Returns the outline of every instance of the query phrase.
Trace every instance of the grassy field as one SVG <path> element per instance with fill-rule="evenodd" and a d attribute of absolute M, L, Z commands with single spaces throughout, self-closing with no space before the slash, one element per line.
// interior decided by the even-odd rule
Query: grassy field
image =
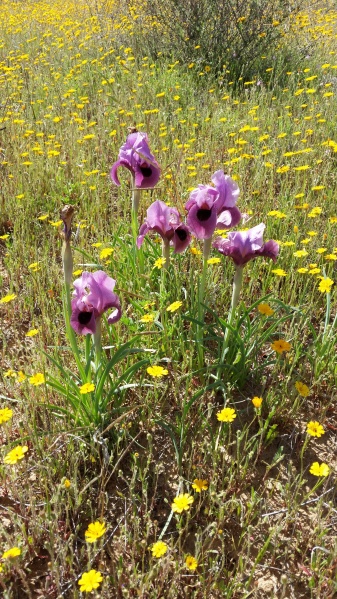
<path fill-rule="evenodd" d="M 238 599 L 252 597 L 333 599 L 337 594 L 336 417 L 336 363 L 337 159 L 337 13 L 332 3 L 300 13 L 284 23 L 278 49 L 261 55 L 256 77 L 231 81 L 230 56 L 220 73 L 204 62 L 197 43 L 193 60 L 185 63 L 159 50 L 156 57 L 146 54 L 152 32 L 167 39 L 168 32 L 158 19 L 145 17 L 147 4 L 76 2 L 4 2 L 0 26 L 0 245 L 1 385 L 0 586 L 3 599 L 101 597 Z M 237 204 L 244 218 L 236 229 L 243 231 L 265 222 L 264 241 L 275 240 L 280 249 L 276 262 L 259 257 L 238 270 L 230 259 L 195 236 L 186 251 L 163 262 L 160 236 L 150 232 L 139 250 L 134 240 L 151 204 L 159 199 L 186 216 L 185 204 L 198 184 L 210 185 L 213 174 L 221 169 L 241 188 Z M 71 247 L 73 279 L 101 270 L 115 280 L 122 311 L 121 320 L 111 325 L 102 316 L 102 337 L 76 334 L 69 324 L 71 286 L 64 282 L 63 267 Z M 158 185 L 141 193 L 138 217 L 132 209 L 132 183 L 128 169 L 119 168 L 120 188 L 111 181 L 109 172 L 131 128 L 147 133 L 151 150 L 162 171 Z M 70 245 L 62 231 L 61 208 L 70 204 L 75 209 Z M 233 277 L 238 272 L 243 275 L 238 304 L 231 307 Z"/>

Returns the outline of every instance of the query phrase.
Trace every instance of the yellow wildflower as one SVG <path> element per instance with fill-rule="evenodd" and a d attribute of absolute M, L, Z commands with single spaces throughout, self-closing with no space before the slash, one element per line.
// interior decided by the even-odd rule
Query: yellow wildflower
<path fill-rule="evenodd" d="M 28 450 L 28 446 L 21 446 L 19 445 L 8 453 L 4 458 L 4 463 L 6 464 L 13 465 L 17 463 L 18 461 L 23 459 L 25 454 Z"/>
<path fill-rule="evenodd" d="M 263 315 L 267 316 L 271 316 L 274 314 L 274 310 L 271 308 L 269 304 L 265 303 L 262 303 L 258 305 L 258 311 Z"/>
<path fill-rule="evenodd" d="M 261 397 L 254 396 L 251 401 L 255 408 L 257 408 L 257 409 L 261 407 L 263 400 L 263 398 Z"/>
<path fill-rule="evenodd" d="M 26 334 L 27 337 L 32 337 L 38 334 L 39 333 L 39 329 L 33 329 L 29 330 Z"/>
<path fill-rule="evenodd" d="M 10 409 L 6 407 L 1 409 L 0 410 L 0 424 L 2 424 L 9 421 L 12 417 L 13 415 L 13 411 Z"/>
<path fill-rule="evenodd" d="M 165 542 L 161 541 L 156 541 L 152 546 L 151 550 L 153 557 L 158 558 L 159 558 L 166 554 L 167 550 L 168 550 L 168 546 Z"/>
<path fill-rule="evenodd" d="M 95 385 L 92 383 L 88 383 L 88 382 L 79 387 L 80 393 L 81 394 L 87 394 L 95 390 Z"/>
<path fill-rule="evenodd" d="M 161 269 L 164 265 L 166 263 L 166 259 L 161 257 L 162 258 L 158 258 L 154 263 L 153 269 L 158 268 L 156 269 Z"/>
<path fill-rule="evenodd" d="M 145 323 L 151 323 L 153 322 L 155 318 L 155 314 L 144 314 L 140 320 L 140 322 Z"/>
<path fill-rule="evenodd" d="M 178 310 L 182 305 L 182 302 L 180 301 L 175 301 L 166 308 L 166 311 L 170 312 L 174 312 Z"/>
<path fill-rule="evenodd" d="M 19 556 L 20 554 L 21 556 L 21 549 L 18 547 L 14 547 L 6 551 L 2 554 L 2 559 L 11 559 Z"/>
<path fill-rule="evenodd" d="M 199 493 L 204 490 L 207 490 L 208 488 L 208 484 L 207 480 L 199 479 L 194 479 L 192 486 L 192 487 L 195 491 Z"/>
<path fill-rule="evenodd" d="M 306 432 L 311 436 L 318 437 L 318 438 L 322 436 L 325 432 L 323 427 L 319 422 L 315 421 L 310 421 L 307 425 L 307 427 Z"/>
<path fill-rule="evenodd" d="M 311 466 L 309 470 L 310 473 L 315 476 L 321 477 L 325 477 L 329 475 L 330 471 L 330 470 L 329 466 L 325 463 L 323 463 L 319 464 L 318 462 L 314 462 Z"/>
<path fill-rule="evenodd" d="M 30 377 L 29 379 L 29 383 L 35 386 L 37 386 L 41 385 L 45 383 L 45 378 L 43 373 L 36 373 L 36 374 Z"/>
<path fill-rule="evenodd" d="M 275 340 L 271 345 L 271 349 L 280 354 L 282 354 L 282 353 L 290 350 L 292 346 L 291 345 L 290 343 L 284 340 L 280 339 L 279 340 Z"/>
<path fill-rule="evenodd" d="M 307 397 L 310 393 L 309 387 L 305 384 L 299 381 L 298 380 L 295 384 L 295 386 L 300 396 L 301 395 L 303 397 Z"/>
<path fill-rule="evenodd" d="M 189 555 L 187 555 L 185 560 L 185 564 L 188 569 L 192 571 L 196 570 L 196 569 L 198 566 L 198 561 L 193 556 Z"/>
<path fill-rule="evenodd" d="M 14 300 L 17 296 L 16 294 L 9 294 L 0 299 L 0 304 L 8 303 Z"/>
<path fill-rule="evenodd" d="M 80 592 L 87 592 L 91 593 L 94 590 L 98 589 L 103 579 L 103 577 L 101 573 L 93 569 L 89 571 L 84 573 L 83 573 L 81 577 L 78 581 L 78 585 L 80 586 Z"/>
<path fill-rule="evenodd" d="M 319 286 L 319 291 L 323 293 L 326 292 L 326 293 L 330 293 L 332 285 L 334 284 L 334 281 L 332 279 L 328 278 L 323 278 L 325 279 L 321 279 Z"/>
<path fill-rule="evenodd" d="M 180 496 L 175 497 L 171 506 L 172 511 L 176 513 L 181 513 L 184 511 L 188 511 L 193 503 L 194 501 L 193 497 L 190 494 L 187 493 L 183 494 L 178 495 Z"/>
<path fill-rule="evenodd" d="M 92 543 L 96 542 L 99 538 L 105 534 L 106 530 L 106 526 L 104 522 L 102 523 L 98 521 L 97 521 L 93 523 L 90 523 L 85 533 L 85 539 L 88 543 Z"/>
<path fill-rule="evenodd" d="M 164 376 L 168 375 L 168 370 L 163 368 L 163 367 L 156 365 L 154 365 L 147 368 L 147 372 L 150 376 L 155 377 L 162 378 L 160 377 Z"/>
<path fill-rule="evenodd" d="M 237 415 L 234 409 L 226 407 L 221 410 L 222 411 L 217 412 L 217 419 L 222 422 L 233 422 Z"/>

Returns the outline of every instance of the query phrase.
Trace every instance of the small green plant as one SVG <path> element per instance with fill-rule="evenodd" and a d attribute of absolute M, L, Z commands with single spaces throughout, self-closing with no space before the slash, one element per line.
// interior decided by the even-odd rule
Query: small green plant
<path fill-rule="evenodd" d="M 146 35 L 146 53 L 150 53 L 153 58 L 157 57 L 159 39 L 162 53 L 186 65 L 196 65 L 198 71 L 211 72 L 219 78 L 223 85 L 226 80 L 237 88 L 243 88 L 242 81 L 255 80 L 258 72 L 262 84 L 265 74 L 263 55 L 275 53 L 282 64 L 278 65 L 278 74 L 285 75 L 282 71 L 290 69 L 296 59 L 284 45 L 282 54 L 282 39 L 285 29 L 289 28 L 292 21 L 304 7 L 303 0 L 297 0 L 287 5 L 279 0 L 252 2 L 225 0 L 220 3 L 216 0 L 202 0 L 198 2 L 191 0 L 169 0 L 164 4 L 158 0 L 147 0 L 145 11 L 137 23 L 140 28 L 148 18 L 153 24 Z M 139 36 L 129 42 L 134 45 L 135 55 L 139 54 Z M 299 62 L 303 56 L 299 48 L 296 56 Z M 132 15 L 133 7 L 131 2 L 126 2 Z M 144 56 L 144 47 L 140 53 Z"/>
<path fill-rule="evenodd" d="M 113 324 L 121 318 L 121 308 L 118 296 L 113 292 L 115 281 L 101 271 L 97 271 L 93 274 L 85 271 L 74 283 L 74 300 L 70 299 L 70 287 L 72 279 L 73 262 L 70 244 L 73 207 L 69 204 L 61 211 L 61 217 L 64 223 L 62 255 L 65 281 L 64 286 L 64 312 L 66 328 L 66 334 L 78 372 L 74 373 L 73 369 L 65 366 L 57 359 L 49 355 L 49 359 L 56 367 L 62 377 L 58 379 L 51 375 L 47 377 L 46 384 L 66 399 L 65 406 L 49 403 L 48 407 L 59 416 L 68 417 L 74 426 L 102 430 L 123 412 L 123 398 L 136 372 L 148 363 L 147 357 L 131 364 L 127 360 L 131 355 L 142 353 L 142 349 L 132 347 L 139 338 L 137 337 L 119 346 L 109 346 L 106 351 L 114 350 L 112 357 L 108 357 L 102 345 L 101 330 L 102 315 L 109 309 L 114 308 L 112 314 L 104 320 L 108 324 Z M 85 346 L 83 355 L 79 348 L 75 332 L 85 336 Z M 120 362 L 123 362 L 123 373 L 119 372 Z"/>

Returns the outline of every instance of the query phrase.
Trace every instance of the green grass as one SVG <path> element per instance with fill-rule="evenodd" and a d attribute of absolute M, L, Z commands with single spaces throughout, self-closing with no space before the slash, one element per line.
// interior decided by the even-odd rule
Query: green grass
<path fill-rule="evenodd" d="M 3 561 L 0 582 L 3 598 L 80 597 L 78 579 L 92 568 L 104 574 L 99 597 L 223 597 L 236 599 L 263 596 L 328 599 L 336 594 L 336 515 L 334 489 L 336 462 L 336 295 L 319 292 L 319 274 L 335 279 L 335 260 L 323 255 L 336 255 L 336 122 L 335 93 L 336 12 L 311 13 L 309 25 L 293 24 L 296 40 L 287 32 L 285 45 L 314 43 L 316 50 L 288 75 L 288 87 L 279 86 L 277 67 L 264 85 L 246 85 L 238 96 L 214 75 L 159 57 L 155 62 L 132 53 L 120 40 L 136 26 L 132 20 L 96 18 L 95 6 L 5 3 L 0 35 L 1 137 L 0 297 L 15 293 L 15 300 L 1 304 L 1 406 L 13 409 L 13 419 L 1 425 L 3 457 L 17 445 L 28 445 L 24 459 L 11 466 L 1 461 L 0 554 L 13 547 L 21 547 L 21 556 Z M 151 148 L 162 167 L 162 177 L 156 189 L 142 193 L 139 225 L 152 201 L 160 199 L 178 207 L 182 215 L 191 190 L 221 168 L 237 180 L 241 191 L 238 207 L 249 215 L 248 227 L 266 222 L 265 238 L 281 242 L 281 252 L 276 264 L 260 259 L 246 265 L 239 309 L 240 331 L 232 333 L 224 369 L 218 365 L 229 311 L 234 270 L 229 260 L 209 266 L 205 292 L 204 363 L 201 368 L 198 350 L 198 287 L 202 270 L 201 244 L 194 239 L 194 251 L 172 257 L 167 272 L 153 267 L 162 250 L 155 236 L 147 236 L 140 259 L 132 237 L 130 180 L 121 172 L 122 188 L 115 188 L 108 173 L 132 124 L 148 132 Z M 56 413 L 70 406 L 55 387 L 29 384 L 29 377 L 39 372 L 65 383 L 50 355 L 77 376 L 64 325 L 60 227 L 51 225 L 59 220 L 59 210 L 67 203 L 75 204 L 74 270 L 103 269 L 115 279 L 124 317 L 112 328 L 103 323 L 103 345 L 115 346 L 106 351 L 107 357 L 134 337 L 150 363 L 162 365 L 169 373 L 158 380 L 147 375 L 145 363 L 106 411 L 104 427 L 84 426 Z M 108 531 L 94 544 L 86 544 L 84 534 L 90 522 L 105 521 Z M 178 493 L 189 493 L 195 498 L 188 513 L 171 514 L 171 504 Z M 124 358 L 114 369 L 117 381 L 144 354 Z M 215 416 L 225 404 L 238 414 L 232 423 L 220 423 Z M 329 477 L 316 477 L 308 472 L 313 461 L 330 465 Z M 326 433 L 318 439 L 305 434 L 308 421 L 321 422 Z M 277 356 L 270 344 L 280 338 L 292 344 L 289 352 Z M 154 558 L 150 549 L 159 538 L 169 546 L 165 556 Z M 192 487 L 194 479 L 207 480 L 208 489 L 196 494 Z M 275 314 L 262 316 L 256 307 L 263 301 L 269 303 Z M 266 81 L 274 64 L 270 56 L 261 59 Z M 184 563 L 188 554 L 199 560 L 197 570 L 189 570 Z M 294 384 L 300 381 L 309 387 L 309 396 L 301 397 Z M 166 309 L 174 301 L 182 301 L 182 308 L 170 314 Z M 155 314 L 153 323 L 140 322 L 146 312 Z M 251 398 L 263 397 L 261 409 L 254 409 Z M 99 258 L 103 248 L 114 249 L 108 258 Z M 297 258 L 293 253 L 304 248 L 309 254 Z M 40 330 L 36 337 L 25 336 L 33 328 Z M 85 340 L 79 337 L 79 347 L 84 354 Z M 284 277 L 271 272 L 276 269 L 287 271 Z M 19 370 L 27 377 L 20 383 Z"/>

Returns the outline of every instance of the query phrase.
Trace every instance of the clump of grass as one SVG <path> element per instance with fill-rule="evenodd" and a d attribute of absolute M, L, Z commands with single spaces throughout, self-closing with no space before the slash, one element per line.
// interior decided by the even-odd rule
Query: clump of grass
<path fill-rule="evenodd" d="M 270 75 L 266 74 L 263 60 L 266 55 L 272 56 L 275 64 L 273 79 L 279 82 L 284 79 L 285 71 L 293 67 L 297 68 L 305 56 L 314 47 L 303 35 L 300 40 L 293 38 L 291 52 L 283 39 L 286 31 L 297 30 L 306 20 L 302 12 L 305 8 L 303 2 L 297 1 L 286 6 L 279 1 L 254 3 L 239 1 L 234 4 L 229 0 L 220 4 L 213 0 L 197 2 L 170 0 L 164 5 L 156 0 L 147 0 L 142 9 L 135 14 L 135 7 L 126 2 L 126 9 L 130 19 L 134 21 L 135 32 L 131 38 L 126 31 L 119 32 L 119 39 L 125 44 L 130 45 L 136 55 L 150 54 L 153 60 L 157 59 L 160 46 L 159 56 L 164 55 L 171 61 L 173 69 L 178 63 L 187 65 L 198 74 L 197 80 L 203 85 L 201 77 L 210 73 L 219 80 L 221 85 L 229 82 L 236 90 L 243 89 L 243 82 L 253 84 L 260 80 L 260 84 L 270 79 Z M 141 35 L 146 29 L 146 37 Z"/>

